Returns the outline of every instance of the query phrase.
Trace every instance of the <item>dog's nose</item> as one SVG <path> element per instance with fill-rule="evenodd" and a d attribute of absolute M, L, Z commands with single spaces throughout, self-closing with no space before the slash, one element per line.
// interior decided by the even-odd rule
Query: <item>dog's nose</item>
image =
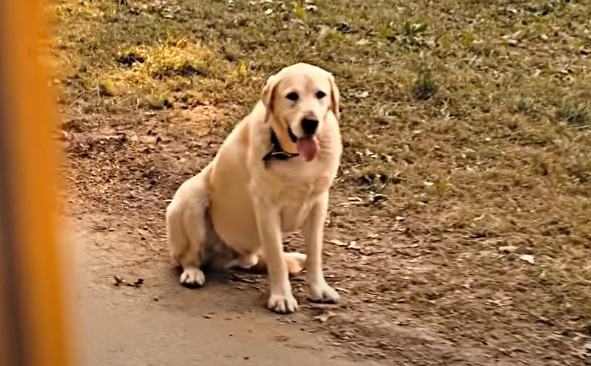
<path fill-rule="evenodd" d="M 303 118 L 301 122 L 302 128 L 305 134 L 310 135 L 314 134 L 316 132 L 318 125 L 318 120 L 311 118 Z"/>

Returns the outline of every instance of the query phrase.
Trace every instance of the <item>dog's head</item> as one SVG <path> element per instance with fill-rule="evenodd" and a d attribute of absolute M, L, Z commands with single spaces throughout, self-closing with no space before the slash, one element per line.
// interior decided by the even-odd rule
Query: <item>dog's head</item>
<path fill-rule="evenodd" d="M 263 90 L 262 99 L 273 128 L 284 150 L 298 153 L 308 161 L 314 158 L 318 149 L 318 142 L 316 135 L 322 132 L 324 123 L 329 116 L 339 117 L 339 92 L 332 74 L 318 67 L 303 63 L 299 63 L 285 68 L 275 75 L 271 76 Z"/>

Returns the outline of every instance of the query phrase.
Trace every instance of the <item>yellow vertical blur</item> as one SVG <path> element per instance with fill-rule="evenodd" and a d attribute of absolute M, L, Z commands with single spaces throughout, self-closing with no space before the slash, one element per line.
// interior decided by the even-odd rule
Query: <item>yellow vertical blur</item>
<path fill-rule="evenodd" d="M 40 47 L 46 44 L 41 1 L 29 0 L 0 0 L 0 149 L 2 156 L 0 163 L 1 198 L 0 207 L 0 273 L 0 295 L 0 365 L 15 366 L 70 366 L 72 361 L 68 341 L 68 325 L 66 321 L 62 259 L 58 252 L 56 236 L 57 204 L 57 151 L 52 136 L 56 120 L 55 107 L 48 86 L 49 79 L 41 63 L 43 52 Z"/>

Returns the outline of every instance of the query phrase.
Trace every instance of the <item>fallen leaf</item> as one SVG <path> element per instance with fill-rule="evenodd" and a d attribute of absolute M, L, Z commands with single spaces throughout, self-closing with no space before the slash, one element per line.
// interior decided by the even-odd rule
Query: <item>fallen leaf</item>
<path fill-rule="evenodd" d="M 350 245 L 347 245 L 347 249 L 353 249 L 357 250 L 361 249 L 361 248 L 356 241 L 352 241 L 348 244 Z"/>
<path fill-rule="evenodd" d="M 477 217 L 472 220 L 474 222 L 476 222 L 482 220 L 485 216 L 486 215 L 481 215 Z"/>
<path fill-rule="evenodd" d="M 144 282 L 144 280 L 142 278 L 138 278 L 136 281 L 131 284 L 130 284 L 127 286 L 140 287 Z"/>
<path fill-rule="evenodd" d="M 535 265 L 535 257 L 532 255 L 528 254 L 524 254 L 519 256 L 519 259 L 529 263 L 533 265 L 534 263 Z"/>
<path fill-rule="evenodd" d="M 314 317 L 314 319 L 324 323 L 325 322 L 332 317 L 336 315 L 336 314 L 330 311 L 324 313 Z"/>
<path fill-rule="evenodd" d="M 510 13 L 515 15 L 516 14 L 518 13 L 518 10 L 515 8 L 511 6 L 508 6 L 506 9 L 506 11 Z"/>
<path fill-rule="evenodd" d="M 136 281 L 132 282 L 127 281 L 116 275 L 114 275 L 114 286 L 123 286 L 134 287 L 139 288 L 144 283 L 144 279 L 139 277 Z"/>
<path fill-rule="evenodd" d="M 347 244 L 341 241 L 336 239 L 333 239 L 329 241 L 329 243 L 340 246 L 347 246 Z"/>
<path fill-rule="evenodd" d="M 118 276 L 116 275 L 112 276 L 114 277 L 114 285 L 117 286 L 121 285 L 124 281 Z"/>

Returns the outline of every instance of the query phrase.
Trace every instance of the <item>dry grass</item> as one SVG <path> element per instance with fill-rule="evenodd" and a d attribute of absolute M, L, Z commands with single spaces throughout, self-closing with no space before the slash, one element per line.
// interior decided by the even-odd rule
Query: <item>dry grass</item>
<path fill-rule="evenodd" d="M 156 109 L 177 110 L 212 104 L 225 115 L 210 127 L 212 134 L 225 133 L 256 101 L 265 78 L 285 65 L 305 60 L 333 71 L 342 90 L 345 155 L 337 190 L 344 196 L 356 196 L 369 205 L 367 214 L 381 219 L 381 229 L 367 227 L 381 234 L 393 233 L 403 225 L 406 235 L 422 242 L 447 244 L 431 248 L 445 264 L 437 270 L 447 279 L 430 278 L 440 286 L 436 294 L 423 294 L 425 284 L 411 284 L 385 297 L 384 306 L 406 296 L 407 304 L 422 304 L 425 296 L 432 306 L 423 316 L 443 317 L 453 313 L 456 320 L 473 318 L 495 322 L 478 314 L 481 297 L 476 296 L 474 307 L 461 305 L 465 296 L 479 292 L 512 298 L 508 312 L 534 313 L 536 317 L 553 320 L 558 329 L 573 331 L 591 321 L 591 109 L 588 89 L 591 84 L 591 5 L 583 0 L 415 1 L 292 1 L 96 0 L 62 0 L 51 8 L 58 20 L 54 49 L 58 64 L 56 82 L 62 86 L 61 104 L 65 111 L 123 118 Z M 535 256 L 534 266 L 519 259 L 523 253 Z M 505 255 L 498 247 L 516 247 L 515 251 Z M 400 282 L 387 270 L 383 277 Z M 458 279 L 471 277 L 468 287 Z"/>

